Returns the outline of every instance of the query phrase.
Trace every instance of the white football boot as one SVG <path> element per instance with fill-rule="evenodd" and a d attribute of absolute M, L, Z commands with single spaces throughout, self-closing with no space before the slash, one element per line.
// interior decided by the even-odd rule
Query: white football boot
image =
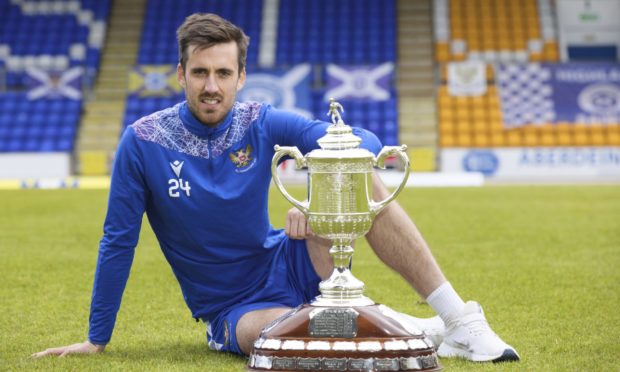
<path fill-rule="evenodd" d="M 438 348 L 437 353 L 440 357 L 460 357 L 471 361 L 480 362 L 484 362 L 491 361 L 495 362 L 510 361 L 517 361 L 520 357 L 514 348 L 503 341 L 492 331 L 484 315 L 482 308 L 477 302 L 469 301 L 465 305 L 461 313 L 460 317 L 446 325 L 446 330 L 443 341 Z"/>

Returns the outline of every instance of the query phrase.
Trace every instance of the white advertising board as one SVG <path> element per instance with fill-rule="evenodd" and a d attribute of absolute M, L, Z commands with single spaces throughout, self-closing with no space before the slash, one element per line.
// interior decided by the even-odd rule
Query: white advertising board
<path fill-rule="evenodd" d="M 71 153 L 5 153 L 0 155 L 0 179 L 17 178 L 47 178 L 54 177 L 59 178 L 70 176 L 71 160 Z"/>
<path fill-rule="evenodd" d="M 618 29 L 618 19 L 620 19 L 620 2 L 617 0 L 563 0 L 557 2 L 557 11 L 559 20 L 563 28 L 584 29 L 588 28 L 603 29 Z"/>
<path fill-rule="evenodd" d="M 482 186 L 484 183 L 484 176 L 478 172 L 465 172 L 461 171 L 455 172 L 415 172 L 411 171 L 405 187 L 469 187 Z M 283 184 L 307 185 L 308 181 L 308 173 L 306 168 L 300 170 L 296 170 L 294 160 L 288 159 L 278 166 L 277 170 L 279 178 Z M 400 186 L 403 180 L 404 171 L 396 169 L 387 169 L 385 170 L 378 170 L 379 175 L 385 185 L 392 188 Z"/>
<path fill-rule="evenodd" d="M 557 21 L 559 28 L 559 35 L 561 59 L 564 61 L 568 61 L 568 48 L 571 46 L 604 46 L 615 45 L 618 54 L 617 58 L 620 59 L 620 1 L 616 0 L 564 0 L 560 1 L 556 1 L 557 11 Z"/>
<path fill-rule="evenodd" d="M 547 182 L 560 181 L 591 182 L 620 181 L 620 147 L 543 147 L 539 148 L 452 149 L 444 149 L 441 153 L 441 172 L 480 172 L 489 180 L 514 181 L 538 181 Z"/>

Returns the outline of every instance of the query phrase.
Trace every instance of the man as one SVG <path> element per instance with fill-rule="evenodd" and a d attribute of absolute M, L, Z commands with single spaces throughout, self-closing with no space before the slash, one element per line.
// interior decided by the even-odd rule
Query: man
<path fill-rule="evenodd" d="M 302 214 L 293 209 L 288 213 L 285 231 L 273 229 L 268 220 L 267 203 L 274 144 L 297 146 L 304 154 L 317 147 L 316 140 L 325 134 L 327 123 L 314 121 L 261 104 L 236 102 L 237 91 L 242 88 L 246 78 L 245 61 L 249 39 L 238 27 L 212 14 L 196 14 L 188 17 L 177 31 L 179 47 L 178 81 L 185 90 L 186 102 L 137 120 L 124 134 L 117 151 L 112 177 L 108 208 L 95 276 L 87 341 L 40 352 L 36 356 L 102 352 L 110 339 L 137 243 L 142 217 L 146 213 L 163 252 L 180 284 L 185 300 L 193 316 L 207 322 L 208 345 L 213 349 L 248 354 L 263 327 L 294 307 L 312 300 L 318 293 L 318 282 L 330 275 L 334 266 L 328 253 L 329 242 L 312 235 Z M 442 319 L 421 320 L 402 314 L 402 319 L 438 337 L 439 356 L 465 358 L 476 361 L 518 360 L 517 352 L 492 332 L 476 302 L 464 303 L 444 277 L 418 230 L 400 206 L 393 202 L 376 219 L 366 238 L 381 260 L 398 272 L 425 298 Z M 374 134 L 355 128 L 354 133 L 362 138 L 362 146 L 377 153 L 381 146 Z M 374 176 L 375 200 L 382 200 L 388 195 L 385 186 Z"/>

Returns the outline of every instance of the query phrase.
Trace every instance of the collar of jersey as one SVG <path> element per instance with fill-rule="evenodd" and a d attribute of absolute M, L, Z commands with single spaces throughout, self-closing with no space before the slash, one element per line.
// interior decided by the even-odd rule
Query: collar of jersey
<path fill-rule="evenodd" d="M 189 109 L 186 101 L 181 104 L 179 115 L 185 127 L 192 133 L 200 137 L 213 138 L 226 131 L 232 123 L 233 107 L 224 119 L 216 127 L 209 127 L 198 120 Z"/>

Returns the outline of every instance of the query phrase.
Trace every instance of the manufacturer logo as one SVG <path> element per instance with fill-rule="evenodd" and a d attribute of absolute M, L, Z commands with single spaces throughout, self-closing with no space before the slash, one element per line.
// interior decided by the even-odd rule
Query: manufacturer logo
<path fill-rule="evenodd" d="M 238 173 L 242 173 L 250 169 L 255 163 L 256 159 L 252 157 L 252 147 L 249 143 L 243 150 L 243 148 L 232 152 L 229 154 L 229 158 L 236 167 L 235 171 Z"/>
<path fill-rule="evenodd" d="M 178 198 L 181 196 L 181 192 L 184 192 L 187 197 L 190 197 L 190 192 L 191 188 L 188 181 L 184 181 L 180 176 L 181 172 L 184 162 L 180 162 L 177 160 L 169 163 L 173 171 L 177 178 L 172 178 L 168 180 L 169 189 L 168 190 L 170 197 L 174 198 Z"/>
<path fill-rule="evenodd" d="M 180 177 L 180 173 L 184 162 L 180 162 L 177 160 L 175 161 L 170 163 L 170 165 L 174 172 L 178 179 Z"/>

